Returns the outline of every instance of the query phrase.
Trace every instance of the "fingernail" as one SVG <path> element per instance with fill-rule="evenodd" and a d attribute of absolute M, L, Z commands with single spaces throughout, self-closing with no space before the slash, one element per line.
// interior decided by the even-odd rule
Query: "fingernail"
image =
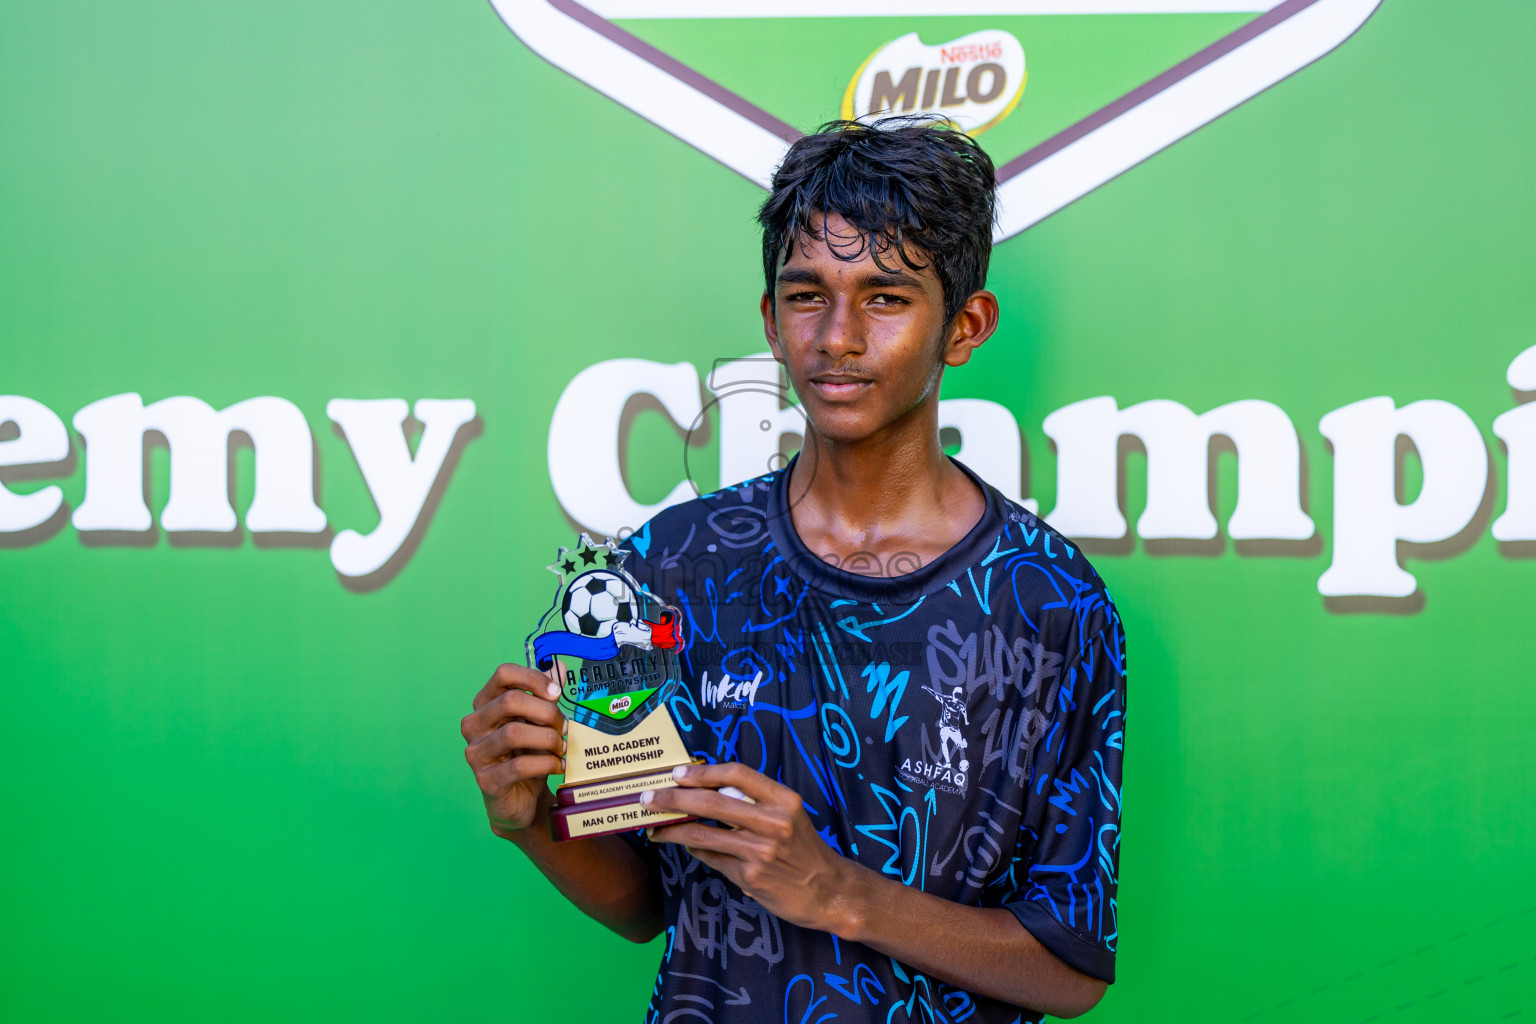
<path fill-rule="evenodd" d="M 551 700 L 558 698 L 560 691 L 558 684 L 550 683 L 547 687 L 546 691 L 548 696 Z"/>
<path fill-rule="evenodd" d="M 673 778 L 680 781 L 688 775 L 689 770 L 689 766 L 685 765 L 679 765 L 672 770 Z"/>
<path fill-rule="evenodd" d="M 653 839 L 654 835 L 655 827 L 648 827 L 644 829 L 645 837 L 649 840 Z"/>
<path fill-rule="evenodd" d="M 654 797 L 654 792 L 650 790 L 640 793 L 639 802 L 643 805 L 649 805 L 652 801 Z"/>

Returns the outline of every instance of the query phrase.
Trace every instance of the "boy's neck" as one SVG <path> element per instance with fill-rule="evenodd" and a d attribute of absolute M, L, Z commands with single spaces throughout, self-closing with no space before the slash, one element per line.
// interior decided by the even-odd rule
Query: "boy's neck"
<path fill-rule="evenodd" d="M 939 440 L 936 402 L 926 402 L 880 433 L 853 443 L 830 440 L 809 429 L 787 486 L 792 522 L 797 534 L 809 549 L 841 566 L 855 553 L 873 554 L 880 562 L 876 569 L 849 568 L 878 575 L 896 575 L 913 570 L 912 558 L 894 559 L 896 555 L 916 556 L 919 564 L 929 564 L 963 538 L 983 515 L 986 499 L 980 489 L 945 454 Z"/>

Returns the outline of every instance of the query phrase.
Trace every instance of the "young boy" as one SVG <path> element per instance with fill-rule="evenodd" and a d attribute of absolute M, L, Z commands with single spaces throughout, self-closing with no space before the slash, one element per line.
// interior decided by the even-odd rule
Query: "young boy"
<path fill-rule="evenodd" d="M 791 147 L 760 214 L 766 281 L 761 307 L 766 336 L 809 421 L 802 450 L 784 469 L 664 511 L 626 542 L 635 577 L 685 613 L 684 693 L 671 704 L 693 752 L 710 763 L 684 770 L 678 787 L 648 794 L 652 809 L 682 811 L 706 820 L 557 845 L 549 837 L 547 776 L 561 771 L 561 721 L 548 678 L 522 666 L 504 664 L 481 691 L 462 727 L 494 832 L 512 841 L 583 911 L 635 942 L 671 931 L 646 1021 L 1015 1021 L 1083 1014 L 1113 979 L 1125 677 L 1122 625 L 1100 579 L 1076 547 L 943 453 L 937 415 L 943 369 L 964 364 L 997 327 L 998 301 L 984 288 L 994 215 L 994 165 L 970 138 L 934 123 L 896 118 L 869 124 L 836 121 Z M 757 681 L 746 700 L 712 701 L 724 678 Z"/>

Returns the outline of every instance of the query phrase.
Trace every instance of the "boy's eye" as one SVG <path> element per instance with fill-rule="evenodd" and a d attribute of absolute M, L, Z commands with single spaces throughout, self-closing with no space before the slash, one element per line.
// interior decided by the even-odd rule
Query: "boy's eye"
<path fill-rule="evenodd" d="M 904 297 L 888 294 L 881 294 L 874 296 L 874 301 L 880 304 L 888 304 L 892 305 L 899 304 L 904 304 L 908 301 Z"/>

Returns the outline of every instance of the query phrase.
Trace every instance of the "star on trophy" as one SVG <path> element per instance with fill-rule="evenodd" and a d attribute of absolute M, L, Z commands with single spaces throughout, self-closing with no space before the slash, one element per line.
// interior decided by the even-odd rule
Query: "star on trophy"
<path fill-rule="evenodd" d="M 556 841 L 597 836 L 689 820 L 687 815 L 651 811 L 638 801 L 642 792 L 674 786 L 673 768 L 696 761 L 689 754 L 665 702 L 682 686 L 678 656 L 683 648 L 677 609 L 664 603 L 621 567 L 628 553 L 610 539 L 598 544 L 584 532 L 575 551 L 562 547 L 550 569 L 561 579 L 553 604 L 526 641 L 527 663 L 555 680 L 561 688 L 558 704 L 567 722 L 564 783 L 557 787 L 550 828 Z"/>

